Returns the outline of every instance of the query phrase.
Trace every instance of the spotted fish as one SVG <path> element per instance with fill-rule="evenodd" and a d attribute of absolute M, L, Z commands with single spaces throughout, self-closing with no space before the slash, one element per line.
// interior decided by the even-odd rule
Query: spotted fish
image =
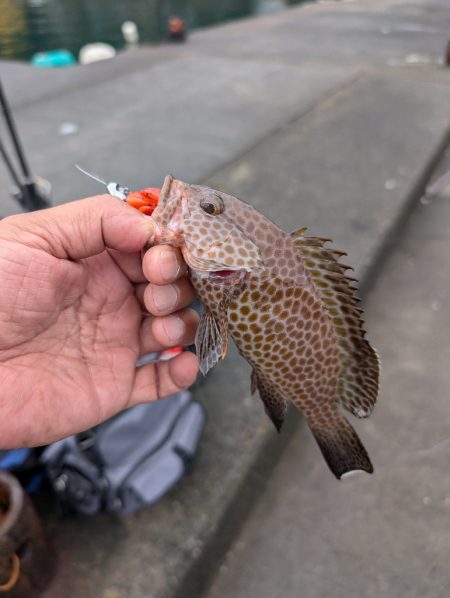
<path fill-rule="evenodd" d="M 205 374 L 227 353 L 228 334 L 232 336 L 241 354 L 252 366 L 251 383 L 252 394 L 258 390 L 266 411 L 276 428 L 280 430 L 290 401 L 302 412 L 331 470 L 337 478 L 354 470 L 374 471 L 370 459 L 358 436 L 341 412 L 341 406 L 360 419 L 369 416 L 374 406 L 378 391 L 379 362 L 377 355 L 366 340 L 352 279 L 344 274 L 349 267 L 338 262 L 342 253 L 327 247 L 328 239 L 306 236 L 305 229 L 289 234 L 281 230 L 253 207 L 234 197 L 205 187 L 186 184 L 169 176 L 165 180 L 157 206 L 152 215 L 156 230 L 150 243 L 167 243 L 179 247 L 189 268 L 192 282 L 204 306 L 195 341 L 201 371 Z"/>

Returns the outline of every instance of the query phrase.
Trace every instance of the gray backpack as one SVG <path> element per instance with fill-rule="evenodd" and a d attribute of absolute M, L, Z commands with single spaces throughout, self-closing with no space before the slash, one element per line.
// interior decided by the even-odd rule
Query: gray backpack
<path fill-rule="evenodd" d="M 69 437 L 47 447 L 40 457 L 63 510 L 91 516 L 101 511 L 131 512 L 144 505 L 154 503 L 180 479 L 193 460 L 206 417 L 204 409 L 198 402 L 194 401 L 187 390 L 165 399 L 131 408 L 87 432 Z"/>

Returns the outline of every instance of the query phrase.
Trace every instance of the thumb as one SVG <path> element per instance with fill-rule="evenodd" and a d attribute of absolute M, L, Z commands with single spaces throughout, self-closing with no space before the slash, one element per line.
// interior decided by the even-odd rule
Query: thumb
<path fill-rule="evenodd" d="M 152 220 L 119 200 L 108 195 L 102 195 L 88 198 L 51 208 L 27 214 L 21 214 L 5 218 L 0 224 L 1 236 L 19 242 L 44 250 L 56 257 L 76 260 L 96 255 L 108 248 L 127 253 L 139 252 L 151 237 L 153 230 Z"/>

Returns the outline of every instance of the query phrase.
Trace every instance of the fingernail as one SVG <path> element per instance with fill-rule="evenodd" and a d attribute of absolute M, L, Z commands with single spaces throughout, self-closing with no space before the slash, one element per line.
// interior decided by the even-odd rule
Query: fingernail
<path fill-rule="evenodd" d="M 158 311 L 163 312 L 169 311 L 173 311 L 176 307 L 178 302 L 179 295 L 177 287 L 174 285 L 167 285 L 161 286 L 151 285 L 151 293 L 153 302 Z"/>
<path fill-rule="evenodd" d="M 144 215 L 143 222 L 143 226 L 147 236 L 147 241 L 148 243 L 152 243 L 154 239 L 153 239 L 155 231 L 155 228 L 154 223 L 152 219 Z"/>
<path fill-rule="evenodd" d="M 176 343 L 181 339 L 185 331 L 185 326 L 183 321 L 180 317 L 171 315 L 164 318 L 163 317 L 162 324 L 165 332 L 170 342 Z"/>
<path fill-rule="evenodd" d="M 169 282 L 175 280 L 178 276 L 180 272 L 180 265 L 176 255 L 173 251 L 169 249 L 161 248 L 159 256 L 159 263 L 161 278 L 165 281 Z"/>

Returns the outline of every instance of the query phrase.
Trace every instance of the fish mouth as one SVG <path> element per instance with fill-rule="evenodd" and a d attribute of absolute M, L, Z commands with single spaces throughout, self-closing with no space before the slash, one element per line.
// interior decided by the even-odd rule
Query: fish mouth
<path fill-rule="evenodd" d="M 223 278 L 227 278 L 234 275 L 237 272 L 239 272 L 239 270 L 220 270 L 212 272 L 213 275 Z"/>
<path fill-rule="evenodd" d="M 245 274 L 245 270 L 219 270 L 215 271 L 209 271 L 209 279 L 215 282 L 226 284 L 231 284 L 239 282 Z"/>

